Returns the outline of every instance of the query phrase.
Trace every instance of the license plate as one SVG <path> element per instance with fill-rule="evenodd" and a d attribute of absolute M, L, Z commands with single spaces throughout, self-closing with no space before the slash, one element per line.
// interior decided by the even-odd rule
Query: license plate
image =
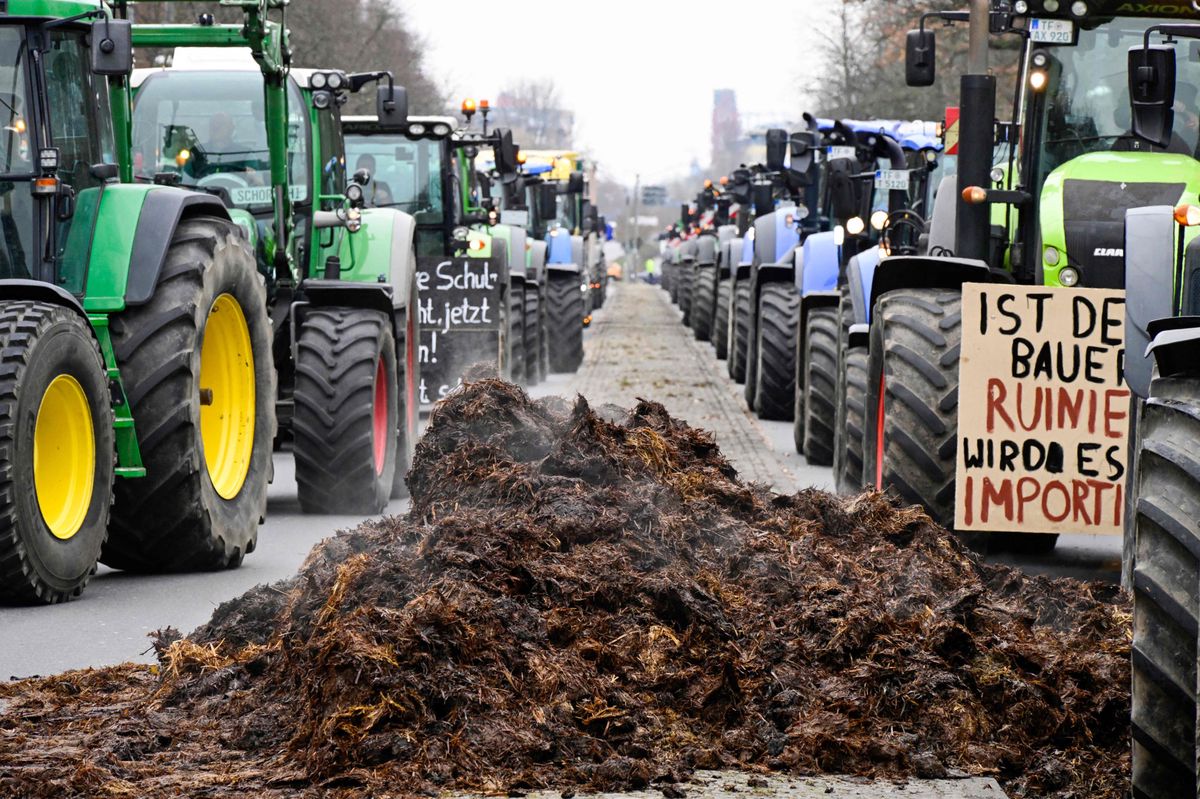
<path fill-rule="evenodd" d="M 829 160 L 857 160 L 857 152 L 856 148 L 849 146 L 830 146 L 827 151 Z"/>
<path fill-rule="evenodd" d="M 1030 40 L 1035 43 L 1048 44 L 1070 45 L 1074 41 L 1075 23 L 1069 20 L 1039 19 L 1031 19 L 1029 28 Z"/>
<path fill-rule="evenodd" d="M 230 199 L 235 206 L 267 205 L 273 202 L 273 189 L 269 186 L 254 186 L 252 187 L 237 187 L 228 189 Z M 302 186 L 291 186 L 289 192 L 290 198 L 294 203 L 306 199 L 306 189 Z"/>
<path fill-rule="evenodd" d="M 895 190 L 907 191 L 910 186 L 910 170 L 878 170 L 875 175 L 875 186 L 877 189 L 890 191 Z"/>

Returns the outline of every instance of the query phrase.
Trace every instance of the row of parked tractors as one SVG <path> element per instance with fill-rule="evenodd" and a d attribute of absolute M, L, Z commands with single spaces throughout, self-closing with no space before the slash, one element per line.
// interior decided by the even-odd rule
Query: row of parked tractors
<path fill-rule="evenodd" d="M 1197 785 L 1197 633 L 1200 610 L 1200 465 L 1193 451 L 1200 436 L 1200 180 L 1196 58 L 1200 13 L 1195 3 L 1157 3 L 973 0 L 966 11 L 925 13 L 906 41 L 906 78 L 915 87 L 934 83 L 935 24 L 968 23 L 972 40 L 958 105 L 939 126 L 920 122 L 827 120 L 806 116 L 800 131 L 767 131 L 765 160 L 706 186 L 662 241 L 662 282 L 698 339 L 710 341 L 753 410 L 763 419 L 792 420 L 797 448 L 811 463 L 832 465 L 838 490 L 886 489 L 962 535 L 971 546 L 1050 551 L 1060 532 L 1087 532 L 1098 525 L 1087 490 L 1100 486 L 1089 466 L 1092 444 L 1076 444 L 1103 417 L 1108 441 L 1112 533 L 1124 533 L 1124 580 L 1133 593 L 1133 795 L 1140 797 L 1200 797 Z M 983 534 L 964 509 L 973 497 L 962 475 L 992 459 L 999 464 L 982 487 L 984 509 L 1017 511 Z M 989 41 L 1021 42 L 1011 106 L 997 103 L 997 74 L 989 68 Z M 1009 357 L 981 363 L 988 338 L 1062 324 L 1065 334 L 1027 353 L 1016 336 Z M 1117 346 L 1115 375 L 1099 375 L 1100 346 L 1090 347 L 1096 319 L 1078 311 L 1102 306 Z M 1082 375 L 1101 389 L 1102 408 L 1080 413 L 1078 383 Z M 1025 404 L 1005 405 L 1004 388 L 1029 377 Z M 1004 453 L 1010 430 L 1042 434 Z M 963 381 L 981 371 L 989 378 L 983 394 Z M 1073 320 L 1045 319 L 1046 307 L 1068 308 Z M 1047 491 L 1040 504 L 1022 492 L 1041 483 Z"/>
<path fill-rule="evenodd" d="M 571 152 L 521 155 L 508 130 L 487 130 L 487 103 L 465 102 L 464 119 L 409 116 L 405 91 L 386 68 L 367 73 L 298 68 L 288 36 L 285 0 L 214 0 L 212 10 L 242 15 L 235 24 L 219 24 L 209 12 L 189 24 L 137 24 L 137 7 L 163 3 L 87 0 L 9 0 L 0 4 L 0 170 L 0 508 L 0 600 L 51 603 L 78 596 L 99 562 L 130 571 L 163 572 L 232 569 L 255 548 L 277 447 L 293 449 L 300 504 L 307 513 L 375 513 L 402 491 L 422 409 L 462 379 L 445 365 L 489 360 L 507 378 L 533 384 L 553 370 L 574 370 L 582 359 L 582 329 L 605 289 L 598 234 L 605 227 L 588 201 L 583 159 Z M 372 88 L 376 115 L 343 118 L 342 106 Z M 156 68 L 134 70 L 135 53 Z"/>

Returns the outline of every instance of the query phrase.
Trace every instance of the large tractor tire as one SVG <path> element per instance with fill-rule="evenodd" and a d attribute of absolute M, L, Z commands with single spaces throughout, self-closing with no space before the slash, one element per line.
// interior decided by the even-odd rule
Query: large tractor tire
<path fill-rule="evenodd" d="M 376 514 L 384 509 L 393 491 L 397 459 L 400 404 L 396 344 L 390 319 L 381 311 L 339 307 L 312 309 L 304 317 L 297 336 L 296 363 L 294 446 L 299 501 L 303 512 L 333 514 Z"/>
<path fill-rule="evenodd" d="M 880 489 L 891 488 L 903 501 L 923 506 L 934 521 L 948 528 L 953 527 L 957 444 L 958 363 L 961 340 L 961 293 L 943 289 L 913 289 L 891 291 L 875 303 L 870 336 L 864 455 L 864 482 Z"/>
<path fill-rule="evenodd" d="M 714 326 L 712 332 L 712 339 L 717 359 L 728 359 L 729 351 L 729 314 L 730 292 L 733 283 L 727 279 L 718 283 L 716 295 L 716 305 L 714 317 Z"/>
<path fill-rule="evenodd" d="M 851 322 L 850 302 L 847 294 L 843 292 L 842 304 L 839 310 L 838 336 L 838 376 L 836 388 L 833 463 L 835 485 L 838 493 L 849 494 L 860 492 L 863 486 L 863 447 L 867 397 L 868 351 L 865 347 L 851 347 L 849 343 L 849 330 Z"/>
<path fill-rule="evenodd" d="M 1200 430 L 1200 380 L 1193 377 L 1156 379 L 1142 413 L 1141 444 L 1138 460 L 1133 589 L 1132 694 L 1132 790 L 1135 797 L 1162 799 L 1196 796 L 1196 732 L 1197 629 L 1200 612 L 1197 591 L 1200 584 L 1200 462 L 1194 449 Z"/>
<path fill-rule="evenodd" d="M 107 376 L 97 344 L 83 315 L 59 305 L 16 300 L 0 302 L 0 450 L 6 454 L 0 461 L 0 599 L 24 603 L 57 603 L 78 596 L 94 573 L 107 532 L 114 475 L 114 427 Z"/>
<path fill-rule="evenodd" d="M 672 264 L 669 268 L 669 284 L 667 287 L 672 303 L 678 306 L 680 303 L 681 281 L 681 264 Z"/>
<path fill-rule="evenodd" d="M 540 373 L 543 380 L 549 377 L 550 372 L 549 347 L 549 322 L 548 309 L 549 305 L 547 284 L 543 282 L 539 295 L 539 324 L 538 333 L 540 360 Z"/>
<path fill-rule="evenodd" d="M 730 329 L 732 336 L 729 346 L 729 354 L 728 369 L 730 377 L 736 382 L 744 382 L 746 378 L 746 361 L 749 348 L 748 343 L 751 320 L 751 290 L 748 282 L 740 281 L 737 285 L 732 308 L 733 318 Z"/>
<path fill-rule="evenodd" d="M 799 318 L 799 297 L 791 283 L 774 283 L 764 286 L 760 294 L 758 336 L 756 350 L 757 362 L 754 372 L 757 380 L 755 407 L 760 419 L 790 421 L 793 415 L 796 388 L 795 375 L 796 332 Z"/>
<path fill-rule="evenodd" d="M 540 315 L 540 299 L 537 287 L 529 285 L 524 294 L 524 338 L 523 342 L 526 384 L 530 386 L 538 384 L 544 376 L 541 372 L 540 341 L 541 332 Z"/>
<path fill-rule="evenodd" d="M 523 283 L 513 282 L 509 286 L 508 297 L 507 330 L 509 359 L 506 379 L 516 384 L 522 384 L 526 381 L 525 362 L 525 325 L 524 288 Z"/>
<path fill-rule="evenodd" d="M 811 465 L 830 466 L 834 459 L 834 432 L 837 420 L 838 342 L 839 315 L 835 307 L 814 307 L 807 315 L 801 365 L 802 385 L 798 385 L 796 408 L 801 417 L 793 423 L 801 451 Z"/>
<path fill-rule="evenodd" d="M 711 267 L 702 268 L 695 268 L 696 276 L 693 287 L 691 319 L 691 327 L 695 340 L 708 342 L 712 337 L 716 288 L 716 269 Z"/>
<path fill-rule="evenodd" d="M 146 477 L 117 481 L 109 537 L 100 560 L 115 568 L 143 572 L 175 572 L 234 568 L 256 547 L 258 527 L 265 518 L 267 487 L 272 475 L 272 450 L 276 432 L 276 382 L 265 288 L 250 247 L 236 226 L 224 219 L 201 217 L 182 221 L 177 227 L 151 300 L 114 317 L 111 326 L 114 350 L 131 406 Z"/>
<path fill-rule="evenodd" d="M 691 322 L 692 302 L 696 271 L 694 264 L 686 263 L 679 267 L 679 307 L 682 313 L 682 324 L 686 327 L 690 327 Z"/>
<path fill-rule="evenodd" d="M 408 496 L 408 490 L 405 478 L 410 467 L 420 429 L 420 364 L 418 351 L 421 333 L 419 317 L 419 293 L 415 274 L 409 287 L 409 298 L 406 308 L 397 312 L 396 327 L 402 337 L 396 340 L 397 358 L 397 376 L 400 392 L 399 419 L 396 460 L 391 497 L 398 498 Z"/>
<path fill-rule="evenodd" d="M 550 366 L 551 372 L 570 373 L 577 371 L 583 360 L 583 324 L 585 296 L 581 290 L 579 277 L 573 273 L 560 276 L 551 276 L 548 282 L 547 328 Z"/>

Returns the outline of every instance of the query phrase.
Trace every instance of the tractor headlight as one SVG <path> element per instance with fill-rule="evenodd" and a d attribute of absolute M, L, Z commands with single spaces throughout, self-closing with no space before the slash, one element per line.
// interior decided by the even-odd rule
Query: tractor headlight
<path fill-rule="evenodd" d="M 844 227 L 840 225 L 835 226 L 833 231 L 834 235 L 834 240 L 835 246 L 840 247 L 844 245 L 846 231 Z"/>
<path fill-rule="evenodd" d="M 417 123 L 409 125 L 408 132 L 414 136 L 421 136 L 426 132 L 426 128 L 423 124 Z"/>
<path fill-rule="evenodd" d="M 888 212 L 879 209 L 872 214 L 870 222 L 873 229 L 877 231 L 882 231 L 886 225 L 888 220 Z"/>
<path fill-rule="evenodd" d="M 1083 17 L 1087 15 L 1089 11 L 1087 3 L 1082 0 L 1077 0 L 1073 2 L 1070 8 L 1071 14 L 1076 17 Z"/>
<path fill-rule="evenodd" d="M 312 102 L 315 108 L 319 110 L 325 110 L 331 107 L 333 99 L 333 95 L 327 91 L 318 91 L 313 94 Z"/>
<path fill-rule="evenodd" d="M 357 183 L 350 183 L 346 188 L 345 195 L 352 204 L 358 204 L 362 202 L 364 197 L 363 187 Z"/>
<path fill-rule="evenodd" d="M 1060 7 L 1059 0 L 1046 0 L 1043 4 L 1044 10 L 1049 13 L 1054 13 L 1058 11 Z"/>
<path fill-rule="evenodd" d="M 1018 0 L 1014 4 L 1013 9 L 1016 14 L 1020 15 L 1024 15 L 1028 13 L 1029 9 L 1028 3 L 1024 0 Z"/>
<path fill-rule="evenodd" d="M 451 132 L 449 126 L 443 123 L 438 123 L 433 128 L 433 133 L 437 136 L 446 136 Z"/>
<path fill-rule="evenodd" d="M 328 88 L 334 91 L 339 91 L 347 87 L 347 80 L 345 75 L 339 72 L 331 72 L 328 76 Z"/>
<path fill-rule="evenodd" d="M 1052 246 L 1047 246 L 1044 251 L 1044 261 L 1046 265 L 1053 267 L 1057 266 L 1060 261 L 1060 253 L 1056 247 Z"/>
<path fill-rule="evenodd" d="M 1066 266 L 1060 270 L 1058 276 L 1060 284 L 1065 287 L 1070 288 L 1077 286 L 1080 281 L 1080 274 L 1074 267 Z"/>
<path fill-rule="evenodd" d="M 463 226 L 460 226 L 453 229 L 452 234 L 452 238 L 456 241 L 466 241 L 469 236 L 469 231 L 467 227 Z"/>
<path fill-rule="evenodd" d="M 316 72 L 310 76 L 309 83 L 310 88 L 314 90 L 322 90 L 328 87 L 328 74 L 321 72 Z"/>
<path fill-rule="evenodd" d="M 845 229 L 846 233 L 852 236 L 856 236 L 860 235 L 865 231 L 866 227 L 864 220 L 858 216 L 854 216 L 846 222 Z"/>
<path fill-rule="evenodd" d="M 994 184 L 999 184 L 1003 181 L 1005 173 L 1004 169 L 1000 167 L 994 167 L 991 171 L 989 176 Z"/>

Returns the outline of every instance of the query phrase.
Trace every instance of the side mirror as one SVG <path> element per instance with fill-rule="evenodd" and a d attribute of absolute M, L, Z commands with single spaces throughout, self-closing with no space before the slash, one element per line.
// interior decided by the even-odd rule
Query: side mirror
<path fill-rule="evenodd" d="M 377 96 L 376 113 L 380 127 L 388 129 L 401 129 L 407 125 L 408 115 L 408 105 L 406 88 L 402 86 L 392 85 L 385 81 L 377 87 Z"/>
<path fill-rule="evenodd" d="M 780 129 L 769 129 L 766 133 L 766 160 L 765 164 L 768 170 L 774 172 L 780 172 L 784 170 L 788 147 L 788 134 L 786 130 Z"/>
<path fill-rule="evenodd" d="M 815 135 L 806 131 L 793 134 L 790 141 L 791 169 L 801 173 L 807 173 L 814 163 L 816 150 Z"/>
<path fill-rule="evenodd" d="M 772 184 L 768 182 L 759 182 L 752 185 L 752 196 L 754 208 L 754 216 L 757 218 L 773 212 L 775 210 L 774 203 L 774 193 Z"/>
<path fill-rule="evenodd" d="M 582 194 L 584 190 L 584 177 L 583 172 L 577 171 L 571 173 L 568 179 L 566 194 Z"/>
<path fill-rule="evenodd" d="M 501 176 L 502 182 L 508 183 L 515 179 L 519 170 L 519 166 L 517 148 L 514 142 L 511 130 L 507 129 L 500 129 L 497 131 L 498 137 L 498 143 L 494 152 L 496 167 Z"/>
<path fill-rule="evenodd" d="M 127 20 L 104 19 L 93 22 L 90 27 L 90 67 L 93 74 L 108 76 L 126 76 L 131 73 L 133 66 L 132 33 L 132 23 Z"/>
<path fill-rule="evenodd" d="M 538 214 L 542 221 L 547 221 L 554 220 L 557 216 L 558 209 L 557 205 L 558 189 L 557 185 L 550 183 L 543 183 L 538 188 Z"/>
<path fill-rule="evenodd" d="M 840 168 L 834 167 L 829 177 L 829 192 L 830 208 L 835 219 L 841 221 L 845 221 L 859 214 L 859 199 L 854 180 L 851 176 L 849 168 L 844 167 Z"/>
<path fill-rule="evenodd" d="M 934 84 L 936 73 L 936 42 L 935 33 L 930 30 L 919 29 L 908 32 L 906 42 L 906 53 L 905 74 L 907 86 L 915 87 L 927 87 Z"/>
<path fill-rule="evenodd" d="M 1151 46 L 1131 49 L 1128 54 L 1128 77 L 1132 110 L 1132 130 L 1135 135 L 1160 147 L 1166 148 L 1170 143 L 1172 135 L 1176 81 L 1176 65 L 1174 48 L 1167 46 Z"/>

